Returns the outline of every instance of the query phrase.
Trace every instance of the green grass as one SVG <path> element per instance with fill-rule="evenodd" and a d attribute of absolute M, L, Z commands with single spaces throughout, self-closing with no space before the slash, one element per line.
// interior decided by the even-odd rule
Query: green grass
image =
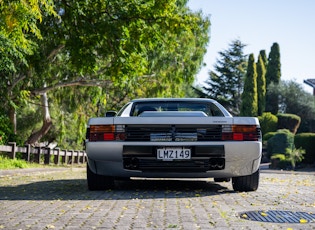
<path fill-rule="evenodd" d="M 24 160 L 14 159 L 9 159 L 8 157 L 0 155 L 0 169 L 16 169 L 20 168 L 21 169 L 28 168 L 43 167 L 43 165 L 33 163 L 29 163 Z"/>
<path fill-rule="evenodd" d="M 21 160 L 15 159 L 14 160 L 3 156 L 0 156 L 0 169 L 6 169 L 23 168 L 27 168 L 28 166 L 27 162 Z"/>
<path fill-rule="evenodd" d="M 0 170 L 3 169 L 11 169 L 26 168 L 43 167 L 42 165 L 33 163 L 29 163 L 24 160 L 16 159 L 9 159 L 8 157 L 2 156 L 0 154 Z"/>
<path fill-rule="evenodd" d="M 72 167 L 74 166 L 70 164 L 66 164 L 58 165 L 53 164 L 45 165 L 47 164 L 30 163 L 24 160 L 20 159 L 10 159 L 6 156 L 4 156 L 0 154 L 0 170 L 13 169 L 35 168 L 54 167 Z M 74 164 L 76 168 L 77 167 L 85 167 L 85 164 Z"/>

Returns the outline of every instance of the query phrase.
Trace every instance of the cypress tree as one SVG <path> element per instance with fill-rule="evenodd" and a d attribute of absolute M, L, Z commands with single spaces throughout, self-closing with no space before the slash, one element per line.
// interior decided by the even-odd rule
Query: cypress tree
<path fill-rule="evenodd" d="M 276 94 L 270 93 L 269 95 L 268 90 L 268 88 L 271 83 L 277 85 L 279 84 L 281 75 L 280 51 L 279 45 L 277 43 L 273 43 L 271 50 L 268 57 L 268 63 L 266 77 L 267 96 L 266 97 L 266 111 L 270 112 L 273 114 L 277 114 L 279 109 L 279 102 L 278 95 Z"/>
<path fill-rule="evenodd" d="M 265 50 L 261 50 L 259 54 L 259 56 L 261 56 L 263 62 L 266 70 L 267 72 L 268 61 L 267 54 L 266 56 L 266 51 Z"/>
<path fill-rule="evenodd" d="M 280 48 L 278 44 L 279 43 L 273 43 L 271 50 L 268 57 L 268 63 L 266 77 L 266 81 L 267 87 L 272 82 L 276 84 L 277 84 L 280 82 L 281 72 L 280 53 Z"/>
<path fill-rule="evenodd" d="M 257 87 L 258 105 L 258 114 L 260 117 L 265 110 L 266 98 L 266 81 L 265 77 L 266 73 L 266 67 L 263 60 L 262 52 L 261 51 L 258 57 L 258 60 L 256 64 L 257 74 Z"/>
<path fill-rule="evenodd" d="M 244 116 L 257 116 L 258 111 L 257 82 L 257 78 L 256 65 L 253 54 L 250 54 L 249 56 L 247 69 L 246 78 L 245 76 L 244 90 L 242 96 L 241 111 L 241 115 Z"/>

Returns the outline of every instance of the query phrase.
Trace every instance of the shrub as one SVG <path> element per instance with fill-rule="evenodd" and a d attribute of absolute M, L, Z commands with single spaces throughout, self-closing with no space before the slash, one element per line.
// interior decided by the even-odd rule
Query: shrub
<path fill-rule="evenodd" d="M 287 160 L 285 154 L 281 154 L 277 153 L 279 154 L 275 154 L 271 156 L 271 163 L 270 167 L 274 169 L 287 169 L 289 164 L 288 158 Z"/>
<path fill-rule="evenodd" d="M 264 133 L 263 140 L 263 141 L 267 141 L 275 135 L 278 133 L 276 132 L 269 132 L 265 134 Z"/>
<path fill-rule="evenodd" d="M 315 133 L 300 133 L 295 136 L 294 143 L 296 147 L 297 148 L 301 148 L 305 149 L 305 153 L 304 158 L 302 162 L 303 163 L 307 164 L 311 164 L 315 163 L 315 150 L 314 146 L 315 140 Z"/>
<path fill-rule="evenodd" d="M 294 134 L 296 133 L 297 129 L 298 129 L 301 122 L 301 118 L 299 116 L 292 114 L 283 114 L 279 113 L 278 115 L 277 113 L 278 123 L 278 129 L 287 129 Z"/>
<path fill-rule="evenodd" d="M 285 154 L 287 150 L 285 149 L 293 149 L 294 141 L 294 134 L 292 133 L 288 130 L 284 129 L 280 130 L 278 130 L 275 135 L 270 138 L 267 142 L 267 155 L 270 156 L 275 153 L 278 153 Z"/>
<path fill-rule="evenodd" d="M 304 157 L 303 155 L 305 154 L 305 150 L 301 148 L 295 149 L 297 148 L 293 148 L 291 149 L 287 149 L 286 154 L 286 159 L 288 159 L 291 164 L 292 168 L 295 169 L 297 163 L 301 162 L 302 161 Z"/>
<path fill-rule="evenodd" d="M 266 112 L 262 114 L 263 115 L 258 117 L 261 126 L 262 134 L 264 135 L 270 132 L 275 132 L 277 129 L 278 120 L 277 116 L 276 116 L 269 112 Z"/>

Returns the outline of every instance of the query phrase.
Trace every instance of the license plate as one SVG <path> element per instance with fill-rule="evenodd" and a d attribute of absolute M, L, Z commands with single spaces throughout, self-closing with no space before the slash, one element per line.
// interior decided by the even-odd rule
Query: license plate
<path fill-rule="evenodd" d="M 165 148 L 158 148 L 157 151 L 157 159 L 166 161 L 179 160 L 187 160 L 191 159 L 191 149 L 185 148 L 171 148 L 167 147 Z"/>

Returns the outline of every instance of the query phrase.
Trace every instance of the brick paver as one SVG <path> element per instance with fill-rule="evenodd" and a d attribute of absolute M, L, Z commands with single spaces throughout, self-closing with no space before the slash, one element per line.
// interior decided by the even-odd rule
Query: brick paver
<path fill-rule="evenodd" d="M 293 224 L 287 223 L 269 223 L 246 220 L 239 217 L 240 212 L 260 210 L 264 211 L 273 210 L 299 211 L 311 213 L 315 213 L 315 172 L 302 173 L 278 172 L 267 170 L 262 170 L 260 186 L 257 192 L 241 193 L 234 192 L 230 183 L 214 183 L 212 179 L 206 180 L 172 181 L 164 180 L 140 180 L 128 182 L 118 182 L 116 190 L 98 191 L 87 191 L 85 169 L 68 169 L 61 171 L 47 172 L 2 176 L 0 178 L 0 229 L 116 229 L 128 230 L 137 229 L 238 229 L 315 229 L 315 222 Z"/>

